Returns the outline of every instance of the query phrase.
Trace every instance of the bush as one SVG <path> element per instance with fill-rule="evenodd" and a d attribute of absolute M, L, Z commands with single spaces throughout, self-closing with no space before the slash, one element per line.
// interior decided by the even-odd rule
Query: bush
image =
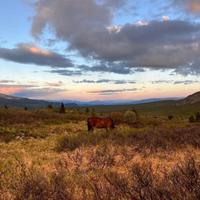
<path fill-rule="evenodd" d="M 130 199 L 139 200 L 196 200 L 200 199 L 200 164 L 192 157 L 187 157 L 182 161 L 175 165 L 169 170 L 167 167 L 162 169 L 154 168 L 151 162 L 145 162 L 137 161 L 129 163 L 125 171 L 115 168 L 117 164 L 114 159 L 116 155 L 110 150 L 110 146 L 102 145 L 95 150 L 88 162 L 82 156 L 81 152 L 76 152 L 74 155 L 68 154 L 68 161 L 63 158 L 55 163 L 53 167 L 53 171 L 44 171 L 43 167 L 34 166 L 34 164 L 26 163 L 20 160 L 14 163 L 16 167 L 14 171 L 9 169 L 10 173 L 5 177 L 2 186 L 0 183 L 0 193 L 4 191 L 4 198 L 0 197 L 0 199 L 21 200 L 86 200 L 108 200 L 126 200 Z M 0 180 L 3 180 L 0 172 Z"/>
<path fill-rule="evenodd" d="M 50 110 L 54 109 L 53 108 L 53 107 L 50 103 L 48 106 L 49 111 Z"/>
<path fill-rule="evenodd" d="M 62 114 L 66 113 L 65 112 L 65 107 L 63 103 L 61 103 L 60 112 Z"/>
<path fill-rule="evenodd" d="M 21 161 L 19 161 L 18 165 L 17 175 L 11 182 L 11 194 L 15 197 L 12 199 L 17 200 L 48 200 L 50 199 L 55 200 L 59 199 L 60 200 L 71 200 L 73 195 L 73 192 L 69 189 L 70 187 L 73 191 L 73 188 L 67 176 L 67 173 L 62 168 L 60 169 L 55 169 L 56 171 L 52 173 L 49 178 L 42 170 L 40 170 L 33 167 L 35 166 L 28 167 L 27 164 L 26 164 Z"/>
<path fill-rule="evenodd" d="M 168 118 L 168 120 L 171 120 L 175 117 L 173 115 L 169 115 Z"/>
<path fill-rule="evenodd" d="M 124 119 L 123 114 L 122 112 L 112 112 L 110 116 L 112 120 L 113 120 L 116 125 L 117 125 L 123 122 L 123 117 Z"/>
<path fill-rule="evenodd" d="M 124 115 L 124 117 L 123 117 L 125 122 L 130 124 L 138 122 L 137 121 L 137 117 L 135 113 L 136 112 L 130 111 L 126 111 Z"/>
<path fill-rule="evenodd" d="M 96 114 L 95 113 L 95 108 L 92 108 L 91 113 L 91 114 L 94 118 Z"/>
<path fill-rule="evenodd" d="M 194 123 L 196 121 L 193 115 L 189 117 L 189 121 L 190 123 Z"/>
<path fill-rule="evenodd" d="M 198 122 L 200 122 L 200 112 L 198 112 L 195 114 L 196 120 Z"/>
<path fill-rule="evenodd" d="M 85 108 L 85 112 L 87 115 L 90 111 L 90 110 L 87 106 L 87 108 Z"/>
<path fill-rule="evenodd" d="M 71 135 L 67 136 L 63 136 L 60 138 L 59 139 L 57 145 L 57 151 L 61 151 L 68 150 L 72 151 L 79 147 L 80 146 L 82 142 L 80 138 L 76 135 Z"/>

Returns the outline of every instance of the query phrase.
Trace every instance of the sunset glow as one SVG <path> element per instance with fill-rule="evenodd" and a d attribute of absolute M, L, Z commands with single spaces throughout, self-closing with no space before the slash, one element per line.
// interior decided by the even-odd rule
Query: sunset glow
<path fill-rule="evenodd" d="M 153 2 L 149 0 L 142 1 L 116 0 L 83 0 L 69 0 L 61 0 L 57 1 L 51 0 L 26 1 L 22 0 L 9 0 L 2 3 L 0 15 L 0 23 L 1 27 L 0 38 L 0 93 L 37 99 L 65 100 L 64 99 L 89 101 L 96 100 L 134 100 L 152 98 L 183 97 L 198 91 L 200 87 L 199 77 L 200 73 L 200 20 L 200 3 L 196 0 L 170 0 Z M 10 12 L 4 11 L 6 7 Z"/>

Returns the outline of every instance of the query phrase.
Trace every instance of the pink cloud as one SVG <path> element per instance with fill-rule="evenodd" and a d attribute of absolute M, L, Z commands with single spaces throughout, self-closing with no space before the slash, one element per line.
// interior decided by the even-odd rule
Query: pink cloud
<path fill-rule="evenodd" d="M 12 86 L 3 86 L 5 87 L 0 87 L 0 93 L 7 94 L 7 95 L 11 95 L 15 93 L 19 92 L 23 90 L 23 88 L 16 86 L 18 87 Z"/>

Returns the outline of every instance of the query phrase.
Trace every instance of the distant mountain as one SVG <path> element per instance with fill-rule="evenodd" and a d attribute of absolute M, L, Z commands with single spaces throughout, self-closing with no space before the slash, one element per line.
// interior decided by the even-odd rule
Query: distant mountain
<path fill-rule="evenodd" d="M 193 94 L 188 96 L 188 97 L 185 98 L 179 101 L 178 102 L 179 105 L 192 104 L 200 103 L 200 92 L 197 92 Z"/>
<path fill-rule="evenodd" d="M 6 95 L 4 94 L 0 94 L 0 106 L 5 106 L 5 105 L 12 107 L 26 107 L 24 106 L 33 108 L 36 107 L 44 107 L 48 105 L 49 103 L 48 101 L 38 100 L 34 100 L 26 98 L 22 98 L 13 96 Z"/>
<path fill-rule="evenodd" d="M 181 99 L 176 97 L 166 98 L 156 98 L 137 100 L 111 100 L 93 101 L 83 102 L 85 101 L 67 100 L 55 101 L 37 100 L 12 96 L 7 95 L 3 94 L 0 93 L 0 106 L 4 106 L 6 105 L 12 107 L 22 107 L 39 108 L 46 107 L 50 104 L 54 106 L 60 106 L 60 102 L 64 103 L 66 107 L 82 107 L 97 106 L 126 105 L 133 105 L 151 103 L 163 102 L 172 100 L 178 105 L 189 104 L 193 104 L 199 102 L 200 102 L 200 92 L 198 92 L 194 94 L 189 96 L 184 99 L 180 100 Z"/>
<path fill-rule="evenodd" d="M 154 98 L 150 99 L 136 100 L 110 100 L 94 101 L 90 101 L 86 102 L 82 101 L 64 100 L 65 105 L 66 104 L 69 103 L 74 103 L 80 106 L 85 106 L 83 107 L 90 106 L 102 106 L 119 105 L 132 105 L 148 103 L 158 102 L 162 101 L 171 100 L 176 100 L 179 98 L 173 97 L 171 98 Z"/>
<path fill-rule="evenodd" d="M 13 100 L 18 100 L 23 98 L 11 96 L 3 94 L 0 93 L 0 99 Z"/>
<path fill-rule="evenodd" d="M 7 95 L 3 94 L 0 93 L 0 106 L 4 106 L 7 105 L 9 107 L 17 107 L 21 108 L 25 107 L 32 108 L 41 108 L 46 107 L 50 104 L 57 107 L 58 106 L 60 106 L 60 104 L 59 102 L 55 102 L 42 100 L 37 100 L 25 98 L 18 97 L 12 96 Z M 67 107 L 77 107 L 77 104 L 73 103 L 69 103 L 64 105 Z"/>

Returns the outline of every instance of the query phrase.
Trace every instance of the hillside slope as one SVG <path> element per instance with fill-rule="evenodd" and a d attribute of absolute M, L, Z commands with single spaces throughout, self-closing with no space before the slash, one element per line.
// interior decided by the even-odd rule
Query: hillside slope
<path fill-rule="evenodd" d="M 49 103 L 48 101 L 40 100 L 34 100 L 26 98 L 22 98 L 13 96 L 6 95 L 4 94 L 0 94 L 0 106 L 4 106 L 6 105 L 12 107 L 33 107 L 31 108 L 38 107 L 43 107 L 48 105 Z"/>
<path fill-rule="evenodd" d="M 191 95 L 190 95 L 182 100 L 178 101 L 178 104 L 182 105 L 191 104 L 189 105 L 193 104 L 200 103 L 200 92 L 197 92 L 195 93 Z"/>

